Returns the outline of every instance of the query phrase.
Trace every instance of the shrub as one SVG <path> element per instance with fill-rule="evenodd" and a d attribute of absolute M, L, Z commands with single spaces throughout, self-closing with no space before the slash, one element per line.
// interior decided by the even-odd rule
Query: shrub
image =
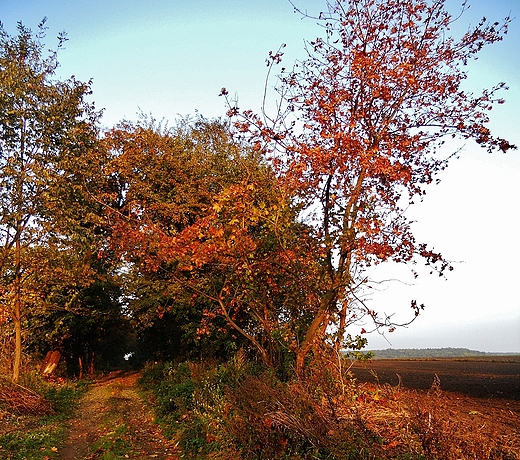
<path fill-rule="evenodd" d="M 445 397 L 436 383 L 428 395 L 387 385 L 359 384 L 346 373 L 339 373 L 336 368 L 326 363 L 308 367 L 308 372 L 297 380 L 281 381 L 273 370 L 254 366 L 244 361 L 235 359 L 226 364 L 212 365 L 200 363 L 166 364 L 161 367 L 162 380 L 155 379 L 154 393 L 157 401 L 159 417 L 184 450 L 185 458 L 224 460 L 228 458 L 254 460 L 357 459 L 436 460 L 444 458 L 510 460 L 520 459 L 511 443 L 507 446 L 501 444 L 499 439 L 483 439 L 476 430 L 451 421 L 443 403 Z M 149 370 L 150 375 L 160 375 L 154 370 Z"/>

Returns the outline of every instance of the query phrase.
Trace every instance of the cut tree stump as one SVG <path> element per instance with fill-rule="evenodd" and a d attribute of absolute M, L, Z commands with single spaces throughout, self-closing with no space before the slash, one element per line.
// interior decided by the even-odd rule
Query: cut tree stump
<path fill-rule="evenodd" d="M 60 360 L 61 356 L 61 352 L 57 350 L 52 350 L 47 352 L 46 356 L 40 368 L 40 372 L 44 377 L 52 375 L 56 369 Z"/>

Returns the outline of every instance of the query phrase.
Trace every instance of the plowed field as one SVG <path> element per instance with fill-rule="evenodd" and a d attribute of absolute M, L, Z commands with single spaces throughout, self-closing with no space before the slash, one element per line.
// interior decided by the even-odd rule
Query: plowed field
<path fill-rule="evenodd" d="M 462 444 L 465 439 L 472 439 L 485 446 L 499 445 L 500 454 L 482 454 L 484 458 L 505 458 L 520 459 L 520 355 L 515 357 L 460 359 L 384 359 L 363 363 L 355 363 L 351 370 L 358 381 L 366 385 L 376 383 L 401 388 L 401 397 L 419 404 L 426 404 L 446 426 L 451 426 L 451 438 L 454 445 Z M 464 455 L 465 448 L 461 447 L 461 458 L 469 458 Z"/>
<path fill-rule="evenodd" d="M 355 363 L 351 370 L 357 379 L 362 382 L 373 382 L 386 383 L 393 385 L 401 384 L 404 388 L 429 389 L 437 375 L 440 381 L 441 390 L 479 398 L 503 399 L 520 401 L 520 356 L 509 357 L 462 359 L 410 359 L 406 360 L 398 359 L 389 359 L 373 360 L 367 363 Z"/>

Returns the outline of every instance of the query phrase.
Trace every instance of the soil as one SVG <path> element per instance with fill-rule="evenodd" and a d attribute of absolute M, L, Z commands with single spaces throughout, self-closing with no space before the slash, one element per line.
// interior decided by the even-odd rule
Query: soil
<path fill-rule="evenodd" d="M 154 423 L 154 416 L 152 410 L 143 403 L 136 390 L 137 373 L 111 373 L 102 379 L 95 382 L 83 399 L 75 417 L 69 421 L 67 440 L 59 451 L 62 460 L 86 459 L 97 459 L 104 453 L 102 448 L 95 449 L 95 445 L 115 427 L 107 426 L 106 414 L 115 410 L 126 423 L 126 433 L 127 441 L 132 447 L 131 454 L 125 454 L 125 458 L 143 459 L 173 460 L 178 458 L 176 444 L 172 441 L 168 441 L 162 434 L 159 426 Z"/>
<path fill-rule="evenodd" d="M 509 358 L 455 359 L 387 359 L 373 360 L 366 363 L 355 362 L 351 370 L 356 378 L 362 382 L 386 383 L 394 386 L 399 384 L 406 388 L 430 389 L 436 375 L 440 381 L 440 387 L 444 391 L 480 398 L 520 401 L 520 357 Z"/>
<path fill-rule="evenodd" d="M 401 398 L 421 404 L 431 399 L 435 393 L 435 409 L 442 418 L 456 427 L 461 432 L 465 431 L 477 433 L 483 438 L 487 438 L 491 441 L 500 440 L 500 444 L 509 448 L 512 456 L 507 458 L 520 458 L 520 357 L 509 359 L 407 359 L 383 359 L 370 361 L 366 363 L 355 362 L 350 371 L 362 385 L 381 384 L 403 389 Z"/>

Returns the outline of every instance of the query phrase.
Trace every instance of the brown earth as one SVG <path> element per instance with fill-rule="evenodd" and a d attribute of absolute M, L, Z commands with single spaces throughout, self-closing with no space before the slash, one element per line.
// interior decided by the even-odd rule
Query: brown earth
<path fill-rule="evenodd" d="M 166 440 L 158 426 L 154 422 L 154 416 L 152 411 L 144 405 L 136 390 L 137 373 L 113 373 L 95 382 L 89 391 L 82 400 L 76 416 L 69 421 L 68 434 L 65 443 L 59 450 L 61 460 L 88 459 L 97 459 L 106 451 L 101 445 L 100 440 L 109 438 L 117 427 L 123 422 L 124 435 L 119 435 L 130 448 L 129 453 L 125 454 L 124 458 L 170 460 L 177 459 L 177 447 L 174 442 Z M 111 419 L 111 414 L 117 414 L 117 420 Z"/>
<path fill-rule="evenodd" d="M 442 390 L 478 398 L 501 399 L 520 401 L 520 357 L 498 358 L 450 359 L 385 359 L 375 360 L 365 363 L 356 362 L 351 369 L 355 377 L 362 382 L 372 382 L 387 383 L 391 385 L 401 384 L 404 388 L 429 389 L 436 375 L 438 376 Z"/>
<path fill-rule="evenodd" d="M 397 389 L 402 389 L 399 397 L 405 401 L 414 401 L 417 406 L 430 405 L 432 410 L 443 423 L 451 425 L 453 436 L 463 438 L 465 433 L 482 443 L 505 446 L 510 456 L 496 458 L 509 458 L 520 459 L 520 357 L 493 360 L 489 359 L 385 359 L 375 360 L 365 363 L 355 362 L 350 370 L 361 385 L 389 385 Z"/>

